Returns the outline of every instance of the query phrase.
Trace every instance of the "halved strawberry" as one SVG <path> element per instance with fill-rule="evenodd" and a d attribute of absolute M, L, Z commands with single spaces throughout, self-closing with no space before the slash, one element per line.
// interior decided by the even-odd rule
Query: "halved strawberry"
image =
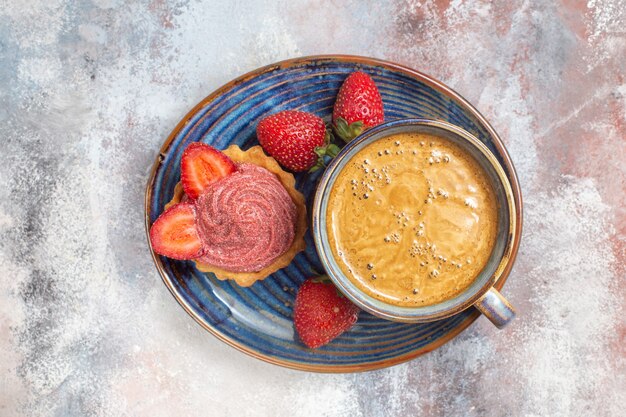
<path fill-rule="evenodd" d="M 236 171 L 236 166 L 230 158 L 218 150 L 206 144 L 199 142 L 194 142 L 187 146 L 182 156 L 181 167 L 181 180 L 185 193 L 192 199 L 197 198 L 208 185 Z"/>
<path fill-rule="evenodd" d="M 197 258 L 202 254 L 202 243 L 199 237 L 195 221 L 195 208 L 193 204 L 189 202 L 182 202 L 171 207 L 161 214 L 153 224 L 150 230 L 150 239 L 153 250 L 159 254 L 174 259 L 185 260 Z"/>

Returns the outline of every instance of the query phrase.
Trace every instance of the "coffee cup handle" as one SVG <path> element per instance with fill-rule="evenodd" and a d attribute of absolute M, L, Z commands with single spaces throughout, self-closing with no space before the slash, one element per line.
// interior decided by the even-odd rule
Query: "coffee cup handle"
<path fill-rule="evenodd" d="M 501 295 L 499 291 L 492 287 L 473 305 L 484 315 L 499 329 L 503 328 L 512 321 L 516 314 L 514 309 L 508 301 Z"/>

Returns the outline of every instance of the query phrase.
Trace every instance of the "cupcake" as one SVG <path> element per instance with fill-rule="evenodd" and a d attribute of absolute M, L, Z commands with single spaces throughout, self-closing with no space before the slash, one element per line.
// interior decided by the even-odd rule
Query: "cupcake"
<path fill-rule="evenodd" d="M 153 224 L 150 231 L 151 244 L 155 252 L 172 258 L 193 260 L 200 271 L 212 273 L 221 280 L 231 279 L 241 286 L 249 286 L 288 265 L 297 253 L 305 249 L 304 236 L 306 229 L 306 207 L 303 195 L 295 189 L 295 180 L 292 174 L 285 172 L 273 158 L 266 155 L 259 145 L 244 151 L 234 144 L 222 152 L 202 143 L 191 143 L 184 152 L 181 164 L 181 182 L 176 185 L 173 198 L 165 207 L 165 211 Z"/>

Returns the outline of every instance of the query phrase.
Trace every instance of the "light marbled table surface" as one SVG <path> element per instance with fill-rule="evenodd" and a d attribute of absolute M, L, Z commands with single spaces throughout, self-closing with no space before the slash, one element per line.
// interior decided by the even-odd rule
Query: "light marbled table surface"
<path fill-rule="evenodd" d="M 0 0 L 0 416 L 389 416 L 623 416 L 626 399 L 626 240 L 626 4 L 625 0 L 488 2 L 387 0 L 383 1 L 126 1 Z M 451 86 L 476 105 L 502 136 L 516 165 L 524 194 L 525 226 L 518 259 L 504 291 L 519 311 L 519 319 L 501 332 L 481 318 L 452 342 L 409 363 L 370 373 L 334 375 L 311 374 L 274 367 L 233 350 L 199 327 L 177 304 L 160 280 L 149 254 L 143 224 L 143 193 L 150 166 L 167 134 L 194 104 L 228 80 L 255 68 L 285 58 L 322 53 L 350 53 L 392 60 L 427 73 Z"/>

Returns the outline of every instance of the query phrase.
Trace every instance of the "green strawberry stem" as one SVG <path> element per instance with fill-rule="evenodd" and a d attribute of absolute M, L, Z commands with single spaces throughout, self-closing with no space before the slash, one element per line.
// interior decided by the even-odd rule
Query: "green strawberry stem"
<path fill-rule="evenodd" d="M 311 278 L 311 281 L 315 283 L 331 283 L 331 282 L 330 278 L 326 275 L 321 275 L 319 276 L 318 276 Z"/>
<path fill-rule="evenodd" d="M 335 132 L 345 143 L 349 142 L 361 134 L 364 130 L 364 125 L 362 121 L 357 121 L 350 124 L 344 119 L 340 117 L 335 119 L 333 126 Z"/>
<path fill-rule="evenodd" d="M 314 172 L 325 167 L 326 163 L 325 157 L 334 158 L 338 154 L 340 150 L 339 146 L 333 143 L 334 137 L 330 128 L 326 128 L 325 142 L 323 146 L 319 146 L 314 149 L 314 151 L 318 158 L 315 164 L 309 170 L 310 174 Z"/>
<path fill-rule="evenodd" d="M 330 278 L 326 275 L 322 275 L 311 278 L 311 282 L 318 283 L 330 284 L 334 285 Z M 344 294 L 335 286 L 335 290 L 338 296 L 342 298 L 345 298 Z"/>

